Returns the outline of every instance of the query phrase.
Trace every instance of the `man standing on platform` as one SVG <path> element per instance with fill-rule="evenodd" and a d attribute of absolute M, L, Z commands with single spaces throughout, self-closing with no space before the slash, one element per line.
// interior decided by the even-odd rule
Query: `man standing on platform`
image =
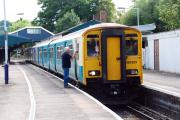
<path fill-rule="evenodd" d="M 67 88 L 68 87 L 69 77 L 69 70 L 71 67 L 71 58 L 72 60 L 75 56 L 76 54 L 75 52 L 73 56 L 70 55 L 70 48 L 69 47 L 65 47 L 65 51 L 62 55 L 62 67 L 64 71 L 64 88 Z"/>

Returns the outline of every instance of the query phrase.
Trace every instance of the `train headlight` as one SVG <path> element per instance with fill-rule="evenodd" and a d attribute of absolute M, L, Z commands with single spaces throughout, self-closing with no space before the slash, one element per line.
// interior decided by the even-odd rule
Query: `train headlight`
<path fill-rule="evenodd" d="M 136 69 L 130 69 L 132 70 L 127 70 L 127 74 L 130 75 L 138 75 L 138 70 Z"/>
<path fill-rule="evenodd" d="M 98 70 L 90 70 L 92 71 L 88 71 L 89 76 L 100 76 L 100 71 Z"/>

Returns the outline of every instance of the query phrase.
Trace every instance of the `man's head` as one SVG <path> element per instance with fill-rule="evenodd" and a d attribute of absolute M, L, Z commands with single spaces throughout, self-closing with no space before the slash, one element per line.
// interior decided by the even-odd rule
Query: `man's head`
<path fill-rule="evenodd" d="M 65 47 L 64 51 L 65 49 L 65 52 L 69 52 L 68 53 L 70 52 L 70 48 L 69 47 Z"/>

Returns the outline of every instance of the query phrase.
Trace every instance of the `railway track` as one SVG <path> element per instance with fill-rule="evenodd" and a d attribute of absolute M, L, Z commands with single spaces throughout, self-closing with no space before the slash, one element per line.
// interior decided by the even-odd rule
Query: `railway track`
<path fill-rule="evenodd" d="M 109 106 L 110 110 L 111 109 L 123 118 L 123 119 L 128 120 L 173 120 L 169 118 L 168 117 L 161 114 L 148 108 L 143 106 L 136 103 L 132 103 L 126 106 Z"/>

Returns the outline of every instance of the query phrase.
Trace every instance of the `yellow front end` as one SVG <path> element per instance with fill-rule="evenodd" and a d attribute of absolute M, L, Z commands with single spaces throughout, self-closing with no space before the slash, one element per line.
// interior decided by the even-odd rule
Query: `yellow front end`
<path fill-rule="evenodd" d="M 118 33 L 119 28 L 116 32 L 116 30 L 113 30 L 117 33 L 114 35 L 108 32 L 104 34 L 103 31 L 107 31 L 103 29 L 98 28 L 100 29 L 93 29 L 88 31 L 84 34 L 83 49 L 83 62 L 84 70 L 83 72 L 84 76 L 83 85 L 87 85 L 88 80 L 94 80 L 103 81 L 104 83 L 103 79 L 107 79 L 104 81 L 110 83 L 116 81 L 116 82 L 121 81 L 127 82 L 126 81 L 126 80 L 133 81 L 133 79 L 138 79 L 140 85 L 142 82 L 142 37 L 140 32 L 134 29 L 128 28 L 122 30 Z M 106 35 L 106 37 L 103 36 Z"/>

